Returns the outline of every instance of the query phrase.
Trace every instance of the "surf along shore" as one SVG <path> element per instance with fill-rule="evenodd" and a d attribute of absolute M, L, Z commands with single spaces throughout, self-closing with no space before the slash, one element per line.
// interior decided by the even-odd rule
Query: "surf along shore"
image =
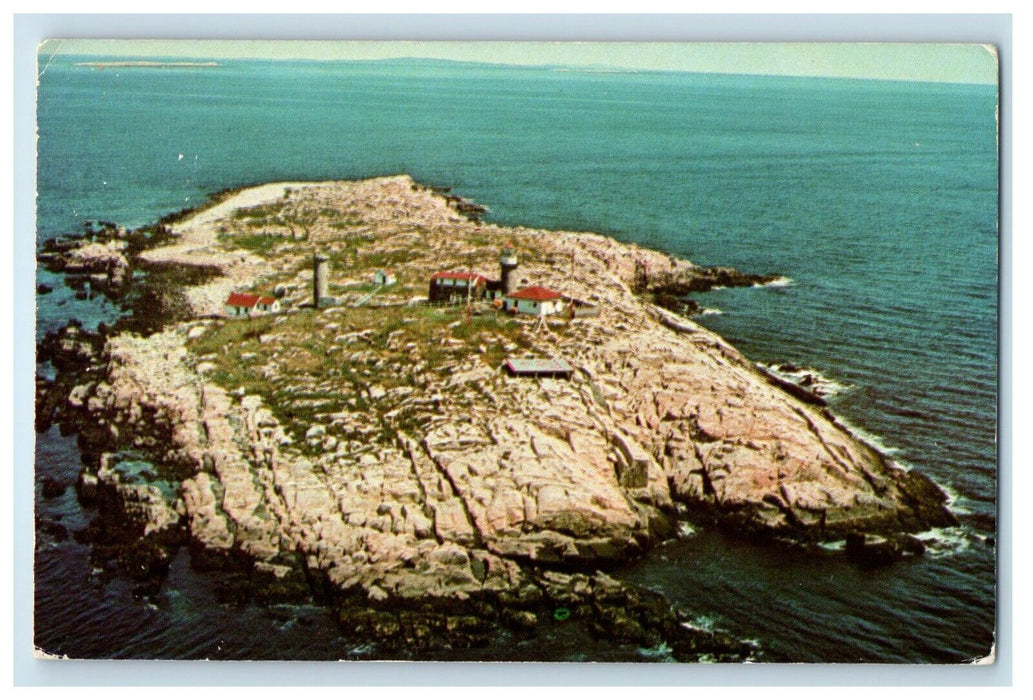
<path fill-rule="evenodd" d="M 42 341 L 38 353 L 58 370 L 55 379 L 37 378 L 37 428 L 77 432 L 84 463 L 77 486 L 81 501 L 97 508 L 94 523 L 75 537 L 92 544 L 96 565 L 133 578 L 142 596 L 158 593 L 175 550 L 188 547 L 193 567 L 220 571 L 223 600 L 269 602 L 315 600 L 334 611 L 342 635 L 378 645 L 378 656 L 489 645 L 501 629 L 526 638 L 559 623 L 614 642 L 647 647 L 665 644 L 679 660 L 744 660 L 755 650 L 740 640 L 694 627 L 659 594 L 614 579 L 604 571 L 676 535 L 681 520 L 800 546 L 846 539 L 848 554 L 869 565 L 921 553 L 922 544 L 908 534 L 955 523 L 943 491 L 920 473 L 904 470 L 842 426 L 814 394 L 753 364 L 721 338 L 671 309 L 686 291 L 771 280 L 722 268 L 701 269 L 683 260 L 593 234 L 504 227 L 479 221 L 476 206 L 400 175 L 357 182 L 275 183 L 225 193 L 210 207 L 167 218 L 147 232 L 147 244 L 109 224 L 94 242 L 50 246 L 43 263 L 89 276 L 91 288 L 115 290 L 133 311 L 124 321 L 91 334 L 73 323 Z M 503 248 L 516 255 L 517 288 L 540 285 L 599 310 L 596 316 L 558 314 L 546 320 L 503 312 L 489 303 L 425 304 L 429 280 L 439 270 L 469 270 L 495 278 Z M 282 308 L 276 313 L 226 319 L 223 308 L 232 292 L 275 296 Z M 562 359 L 572 368 L 569 378 L 513 376 L 503 366 L 511 358 Z M 314 251 L 328 258 L 330 306 L 312 306 Z M 393 269 L 395 284 L 374 285 L 373 274 Z"/>

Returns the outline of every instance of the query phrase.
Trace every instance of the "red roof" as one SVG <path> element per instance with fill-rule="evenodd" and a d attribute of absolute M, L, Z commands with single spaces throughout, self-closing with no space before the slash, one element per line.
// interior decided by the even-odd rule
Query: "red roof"
<path fill-rule="evenodd" d="M 272 297 L 241 293 L 231 293 L 225 305 L 252 308 L 258 304 L 269 305 L 273 304 L 276 300 Z"/>
<path fill-rule="evenodd" d="M 455 279 L 474 280 L 476 285 L 487 281 L 487 278 L 477 273 L 467 272 L 446 271 L 444 272 L 437 272 L 432 275 L 431 279 Z"/>
<path fill-rule="evenodd" d="M 508 295 L 509 298 L 542 302 L 557 299 L 561 297 L 560 293 L 538 286 L 530 286 Z"/>

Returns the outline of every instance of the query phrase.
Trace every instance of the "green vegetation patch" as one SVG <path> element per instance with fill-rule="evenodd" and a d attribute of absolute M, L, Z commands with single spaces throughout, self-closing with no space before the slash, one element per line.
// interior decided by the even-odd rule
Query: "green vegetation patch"
<path fill-rule="evenodd" d="M 376 251 L 358 254 L 356 263 L 358 267 L 373 270 L 386 267 L 389 268 L 402 265 L 422 256 L 417 251 L 401 250 L 396 250 L 392 251 Z"/>
<path fill-rule="evenodd" d="M 224 246 L 230 249 L 242 249 L 261 256 L 267 257 L 285 243 L 294 243 L 293 240 L 278 233 L 252 234 L 239 233 L 239 234 L 220 233 L 219 240 Z"/>
<path fill-rule="evenodd" d="M 288 313 L 220 321 L 204 335 L 188 342 L 189 350 L 216 365 L 209 378 L 230 391 L 241 389 L 260 396 L 304 453 L 319 453 L 319 447 L 306 444 L 305 435 L 313 425 L 324 425 L 327 438 L 355 440 L 365 445 L 392 441 L 398 427 L 417 432 L 427 411 L 408 401 L 412 398 L 418 402 L 443 390 L 444 382 L 457 366 L 475 356 L 496 370 L 508 354 L 507 346 L 533 352 L 535 341 L 533 322 L 489 310 L 468 317 L 462 307 L 400 306 L 392 307 L 338 307 L 326 310 L 304 309 Z M 453 395 L 453 402 L 467 400 Z"/>
<path fill-rule="evenodd" d="M 232 218 L 239 221 L 247 221 L 252 223 L 258 221 L 278 220 L 286 205 L 286 201 L 280 201 L 248 207 L 239 208 L 233 211 Z"/>

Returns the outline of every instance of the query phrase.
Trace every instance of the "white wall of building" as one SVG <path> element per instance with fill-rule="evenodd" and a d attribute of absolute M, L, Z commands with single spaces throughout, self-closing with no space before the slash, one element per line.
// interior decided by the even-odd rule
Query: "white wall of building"
<path fill-rule="evenodd" d="M 541 302 L 523 299 L 515 299 L 510 298 L 506 300 L 506 309 L 514 308 L 520 313 L 524 313 L 540 316 L 553 314 L 561 312 L 563 307 L 562 299 L 558 299 Z"/>

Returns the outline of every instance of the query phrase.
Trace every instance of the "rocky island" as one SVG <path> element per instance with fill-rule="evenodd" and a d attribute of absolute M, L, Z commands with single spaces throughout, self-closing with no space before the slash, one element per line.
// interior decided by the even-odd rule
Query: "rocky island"
<path fill-rule="evenodd" d="M 78 486 L 80 500 L 97 505 L 97 520 L 77 537 L 92 543 L 98 563 L 138 580 L 142 596 L 158 591 L 174 550 L 187 546 L 195 568 L 220 570 L 227 600 L 316 600 L 334 610 L 342 634 L 381 645 L 383 652 L 487 645 L 500 627 L 525 636 L 558 619 L 605 638 L 637 645 L 667 644 L 677 659 L 745 660 L 751 645 L 698 628 L 659 594 L 614 579 L 606 570 L 678 534 L 679 522 L 706 523 L 738 534 L 800 545 L 846 539 L 848 553 L 870 564 L 921 551 L 922 543 L 908 534 L 955 522 L 942 490 L 920 473 L 904 470 L 839 423 L 817 395 L 751 363 L 720 337 L 672 310 L 687 291 L 768 281 L 721 268 L 702 269 L 684 260 L 589 233 L 546 231 L 484 223 L 466 201 L 398 176 L 355 182 L 267 184 L 223 194 L 209 207 L 165 220 L 145 247 L 115 235 L 55 254 L 109 290 L 132 286 L 136 314 L 95 334 L 72 324 L 41 342 L 40 357 L 54 363 L 56 378 L 37 378 L 37 427 L 77 431 L 85 462 Z M 512 312 L 506 298 L 470 293 L 451 302 L 428 302 L 428 283 L 447 270 L 474 281 L 495 274 L 502 251 L 516 261 L 507 272 L 516 288 L 551 290 L 559 311 L 549 316 Z M 230 297 L 276 301 L 273 311 L 227 317 Z M 514 360 L 541 360 L 567 369 L 551 377 L 514 372 Z M 327 278 L 314 280 L 313 255 L 324 261 Z"/>

